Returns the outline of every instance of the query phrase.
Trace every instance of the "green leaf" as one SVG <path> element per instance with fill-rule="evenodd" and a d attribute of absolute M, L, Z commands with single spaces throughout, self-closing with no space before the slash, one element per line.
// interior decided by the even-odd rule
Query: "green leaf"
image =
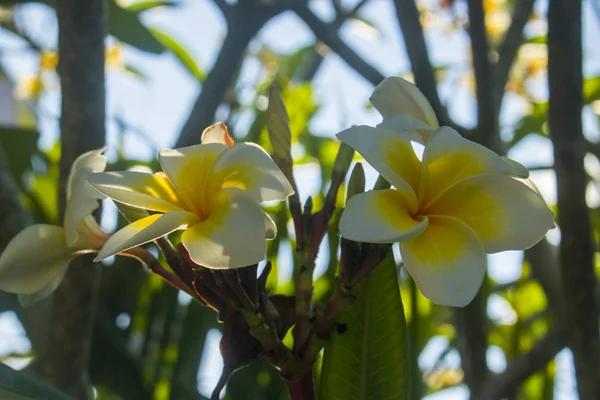
<path fill-rule="evenodd" d="M 585 78 L 583 84 L 583 93 L 585 104 L 587 104 L 595 100 L 600 99 L 600 76 L 595 76 L 593 77 Z"/>
<path fill-rule="evenodd" d="M 30 168 L 32 155 L 37 152 L 37 142 L 40 134 L 34 129 L 11 126 L 0 126 L 0 151 L 3 151 L 6 160 L 11 173 L 17 182 L 20 182 L 24 172 Z"/>
<path fill-rule="evenodd" d="M 164 52 L 165 48 L 151 33 L 149 29 L 140 21 L 138 13 L 122 8 L 113 0 L 108 3 L 109 32 L 119 40 L 144 51 L 156 54 L 160 54 Z"/>
<path fill-rule="evenodd" d="M 206 71 L 200 68 L 191 54 L 182 44 L 169 35 L 155 28 L 149 28 L 151 32 L 158 41 L 174 55 L 192 76 L 202 83 L 206 76 Z"/>
<path fill-rule="evenodd" d="M 27 376 L 20 372 L 16 371 L 5 365 L 0 363 L 0 398 L 4 400 L 35 400 L 39 399 L 48 400 L 71 400 L 72 398 L 50 387 Z"/>
<path fill-rule="evenodd" d="M 154 8 L 161 7 L 173 7 L 178 5 L 178 3 L 173 1 L 163 0 L 148 0 L 144 1 L 139 1 L 124 7 L 127 11 L 135 12 L 137 13 L 146 11 Z"/>
<path fill-rule="evenodd" d="M 408 370 L 406 325 L 393 256 L 391 254 L 378 266 L 357 286 L 355 291 L 356 301 L 343 312 L 337 322 L 338 328 L 325 348 L 321 377 L 320 398 L 326 399 L 385 400 L 402 400 L 407 398 L 408 390 Z"/>

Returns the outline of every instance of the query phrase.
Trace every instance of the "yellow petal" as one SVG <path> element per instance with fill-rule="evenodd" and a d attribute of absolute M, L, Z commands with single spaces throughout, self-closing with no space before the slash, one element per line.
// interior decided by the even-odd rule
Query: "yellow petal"
<path fill-rule="evenodd" d="M 268 213 L 264 212 L 263 211 L 265 230 L 265 235 L 266 239 L 273 239 L 276 237 L 277 233 L 277 227 L 275 223 Z"/>
<path fill-rule="evenodd" d="M 99 205 L 99 200 L 106 197 L 88 183 L 87 178 L 90 174 L 104 171 L 107 163 L 107 159 L 102 153 L 106 148 L 92 151 L 83 154 L 76 159 L 71 168 L 67 183 L 67 203 L 64 220 L 64 226 L 66 234 L 67 244 L 71 245 L 77 241 L 78 237 L 76 227 L 82 220 L 90 215 Z"/>
<path fill-rule="evenodd" d="M 228 132 L 227 126 L 223 122 L 219 122 L 205 129 L 202 134 L 201 139 L 201 144 L 216 143 L 222 144 L 228 147 L 232 147 L 234 145 L 234 141 L 231 137 Z"/>
<path fill-rule="evenodd" d="M 406 198 L 400 191 L 392 189 L 376 190 L 355 195 L 350 198 L 341 216 L 339 227 L 341 236 L 347 239 L 360 242 L 379 243 L 392 243 L 401 241 L 418 235 L 426 229 L 428 223 L 427 218 L 415 220 L 409 212 Z"/>
<path fill-rule="evenodd" d="M 415 153 L 409 138 L 404 133 L 396 132 L 365 126 L 356 126 L 340 132 L 336 135 L 340 140 L 353 148 L 358 152 L 389 182 L 404 193 L 414 192 L 406 198 L 411 207 L 415 207 L 417 203 L 416 195 L 418 191 L 420 176 L 420 162 Z"/>
<path fill-rule="evenodd" d="M 370 99 L 371 103 L 380 113 L 384 117 L 401 114 L 407 115 L 434 127 L 438 127 L 438 122 L 430 103 L 416 86 L 409 82 L 399 77 L 391 77 L 383 80 L 375 89 Z"/>
<path fill-rule="evenodd" d="M 453 218 L 441 217 L 430 217 L 429 224 L 425 232 L 415 238 L 400 243 L 400 251 L 406 268 L 425 297 L 438 304 L 461 307 L 470 303 L 480 288 L 485 274 L 486 258 L 482 245 L 473 231 L 463 223 Z"/>
<path fill-rule="evenodd" d="M 226 188 L 236 188 L 246 191 L 258 202 L 277 200 L 283 200 L 294 193 L 290 183 L 268 154 L 259 146 L 253 143 L 238 143 L 220 154 L 210 170 L 205 194 L 210 197 L 220 190 Z"/>
<path fill-rule="evenodd" d="M 397 132 L 407 132 L 410 136 L 410 140 L 414 140 L 422 144 L 426 144 L 430 136 L 437 128 L 429 125 L 421 121 L 407 115 L 394 115 L 385 117 L 381 123 L 376 126 L 379 128 Z M 413 135 L 415 131 L 418 135 Z"/>
<path fill-rule="evenodd" d="M 500 156 L 483 146 L 464 138 L 450 127 L 441 127 L 433 133 L 425 148 L 423 155 L 421 191 L 419 195 L 422 208 L 425 208 L 452 186 L 461 180 L 472 176 L 491 173 L 506 175 L 513 175 L 514 166 L 507 164 Z"/>
<path fill-rule="evenodd" d="M 163 170 L 181 197 L 185 202 L 190 210 L 194 210 L 201 215 L 205 214 L 203 201 L 207 176 L 212 165 L 216 158 L 228 147 L 219 143 L 204 144 L 186 147 L 170 150 L 172 149 L 161 150 L 159 154 L 159 159 Z"/>
<path fill-rule="evenodd" d="M 58 277 L 63 276 L 70 262 L 75 256 L 74 252 L 67 247 L 64 228 L 51 225 L 37 224 L 28 227 L 14 237 L 0 256 L 0 290 L 12 293 L 25 294 L 33 294 L 43 290 L 54 282 Z"/>
<path fill-rule="evenodd" d="M 247 193 L 237 189 L 223 189 L 215 198 L 211 213 L 208 219 L 186 230 L 182 236 L 182 242 L 194 262 L 207 268 L 220 269 L 239 268 L 255 264 L 263 260 L 266 252 L 265 227 L 264 214 L 257 202 Z"/>
<path fill-rule="evenodd" d="M 491 253 L 508 250 L 521 250 L 529 248 L 541 240 L 553 224 L 553 215 L 540 196 L 524 184 L 508 176 L 496 175 L 482 175 L 465 179 L 450 189 L 425 211 L 427 215 L 445 215 L 459 219 L 473 229 L 483 244 L 486 252 Z"/>
<path fill-rule="evenodd" d="M 183 211 L 172 211 L 165 214 L 155 214 L 136 221 L 126 226 L 111 236 L 111 237 L 100 251 L 95 260 L 97 262 L 130 248 L 138 246 L 164 236 L 178 229 L 184 229 L 188 226 L 193 225 L 199 222 L 198 217 L 194 214 Z"/>
<path fill-rule="evenodd" d="M 115 201 L 135 207 L 141 208 L 153 211 L 163 212 L 176 211 L 186 206 L 179 197 L 172 186 L 167 177 L 161 174 L 154 174 L 132 171 L 123 171 L 121 172 L 109 172 L 98 174 L 92 174 L 88 176 L 89 182 L 98 190 Z"/>

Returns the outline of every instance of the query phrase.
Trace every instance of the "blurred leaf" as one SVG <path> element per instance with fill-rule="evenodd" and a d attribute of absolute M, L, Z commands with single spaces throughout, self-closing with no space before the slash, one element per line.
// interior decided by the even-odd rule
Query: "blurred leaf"
<path fill-rule="evenodd" d="M 194 58 L 186 48 L 171 36 L 155 28 L 149 28 L 150 31 L 159 42 L 174 55 L 191 75 L 199 81 L 202 82 L 206 76 L 206 71 L 202 70 L 196 62 Z"/>
<path fill-rule="evenodd" d="M 19 183 L 24 172 L 30 168 L 32 155 L 37 152 L 37 143 L 39 136 L 38 131 L 34 129 L 11 126 L 0 126 L 0 147 L 3 151 L 12 175 Z"/>
<path fill-rule="evenodd" d="M 356 301 L 344 311 L 337 321 L 339 327 L 325 347 L 321 377 L 320 398 L 327 399 L 406 399 L 408 392 L 408 368 L 406 326 L 394 259 L 391 254 L 356 287 Z"/>
<path fill-rule="evenodd" d="M 584 79 L 583 86 L 583 93 L 585 104 L 587 104 L 595 100 L 600 99 L 600 76 L 595 76 Z"/>
<path fill-rule="evenodd" d="M 514 136 L 511 142 L 511 146 L 513 146 L 530 133 L 536 133 L 545 136 L 548 134 L 547 127 L 547 113 L 549 104 L 547 101 L 540 103 L 532 103 L 532 111 L 521 119 L 514 132 Z"/>
<path fill-rule="evenodd" d="M 4 364 L 0 364 L 0 398 L 4 400 L 31 400 L 35 399 L 52 400 L 70 400 L 72 398 L 50 387 L 27 376 L 20 372 L 14 370 Z"/>
<path fill-rule="evenodd" d="M 148 28 L 140 21 L 138 13 L 122 8 L 113 0 L 108 3 L 109 32 L 119 40 L 132 46 L 144 51 L 156 54 L 160 54 L 164 52 L 165 48 L 152 34 Z"/>
<path fill-rule="evenodd" d="M 148 0 L 146 1 L 139 1 L 126 6 L 127 7 L 123 7 L 128 11 L 139 13 L 155 8 L 160 7 L 174 7 L 178 5 L 178 3 L 173 1 L 163 0 Z"/>
<path fill-rule="evenodd" d="M 282 98 L 280 89 L 276 86 L 272 86 L 269 92 L 269 103 L 267 113 L 267 125 L 269 138 L 273 148 L 275 160 L 281 166 L 282 162 L 287 168 L 291 168 L 293 162 L 291 154 L 291 139 L 290 122 L 287 110 Z"/>
<path fill-rule="evenodd" d="M 540 44 L 546 44 L 547 42 L 547 36 L 545 35 L 540 35 L 529 38 L 525 42 L 525 43 Z"/>
<path fill-rule="evenodd" d="M 140 79 L 141 79 L 145 80 L 146 78 L 145 74 L 135 67 L 126 64 L 124 67 L 126 71 L 130 73 L 136 77 Z"/>

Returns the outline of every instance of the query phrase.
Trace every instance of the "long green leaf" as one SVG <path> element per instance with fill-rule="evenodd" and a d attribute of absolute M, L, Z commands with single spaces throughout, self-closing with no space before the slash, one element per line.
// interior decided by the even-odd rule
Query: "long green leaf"
<path fill-rule="evenodd" d="M 23 374 L 22 372 L 16 371 L 5 365 L 0 363 L 0 399 L 7 400 L 32 400 L 36 399 L 53 400 L 72 400 L 72 398 L 54 389 Z"/>
<path fill-rule="evenodd" d="M 147 27 L 140 21 L 138 13 L 130 11 L 121 7 L 113 0 L 108 2 L 109 32 L 119 40 L 146 52 L 157 54 L 163 53 L 165 49 L 163 45 L 152 35 Z"/>
<path fill-rule="evenodd" d="M 321 378 L 320 399 L 387 400 L 403 400 L 407 398 L 408 390 L 408 370 L 406 325 L 393 256 L 391 254 L 367 276 L 355 290 L 356 301 L 344 311 L 338 320 L 338 328 L 325 348 Z"/>
<path fill-rule="evenodd" d="M 192 76 L 202 83 L 206 76 L 206 72 L 199 67 L 191 53 L 179 42 L 169 35 L 155 28 L 149 28 L 151 32 L 158 41 L 173 54 Z"/>
<path fill-rule="evenodd" d="M 31 158 L 37 151 L 37 142 L 40 134 L 34 129 L 15 126 L 8 126 L 0 125 L 0 151 L 2 151 L 6 159 L 9 168 L 15 179 L 21 183 L 21 178 L 24 172 L 31 167 Z"/>

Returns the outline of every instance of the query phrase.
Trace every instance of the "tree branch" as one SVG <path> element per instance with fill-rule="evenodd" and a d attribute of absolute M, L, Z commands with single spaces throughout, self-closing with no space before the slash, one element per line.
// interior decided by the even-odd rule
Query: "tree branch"
<path fill-rule="evenodd" d="M 194 104 L 187 120 L 183 127 L 175 147 L 189 146 L 199 143 L 201 134 L 204 129 L 213 123 L 217 109 L 224 99 L 227 90 L 234 79 L 235 75 L 241 64 L 246 50 L 250 42 L 260 30 L 268 20 L 284 10 L 282 6 L 265 5 L 252 1 L 240 1 L 234 6 L 227 5 L 224 14 L 227 22 L 228 32 L 222 47 L 215 62 L 202 86 L 201 92 Z"/>
<path fill-rule="evenodd" d="M 498 375 L 489 377 L 482 385 L 483 388 L 479 396 L 474 399 L 489 400 L 493 400 L 514 397 L 521 384 L 533 374 L 545 367 L 549 362 L 553 360 L 557 353 L 566 346 L 566 336 L 564 330 L 559 326 L 550 331 L 546 336 L 533 346 L 529 352 L 519 355 L 508 364 L 506 371 Z"/>
<path fill-rule="evenodd" d="M 61 133 L 60 194 L 61 215 L 63 215 L 66 202 L 65 186 L 71 166 L 76 157 L 87 151 L 104 146 L 105 132 L 104 39 L 106 34 L 106 6 L 104 0 L 90 0 L 82 2 L 75 0 L 58 0 L 56 5 L 59 28 L 59 64 L 58 71 L 61 79 L 62 111 L 60 122 Z M 73 262 L 61 285 L 55 293 L 53 310 L 49 334 L 49 344 L 39 358 L 36 369 L 40 375 L 54 386 L 79 399 L 91 398 L 91 389 L 88 372 L 93 322 L 99 267 L 92 264 L 92 256 L 83 256 Z"/>
<path fill-rule="evenodd" d="M 597 283 L 594 268 L 594 255 L 596 247 L 593 239 L 591 221 L 585 198 L 587 179 L 583 161 L 586 151 L 586 143 L 582 130 L 582 119 L 583 95 L 581 19 L 582 7 L 581 0 L 550 0 L 548 11 L 548 56 L 549 108 L 548 112 L 549 128 L 553 142 L 558 200 L 558 221 L 561 228 L 560 261 L 566 299 L 566 311 L 569 346 L 573 350 L 579 394 L 582 400 L 600 398 L 600 345 L 598 313 L 596 294 Z"/>
<path fill-rule="evenodd" d="M 367 80 L 374 85 L 378 84 L 385 78 L 381 73 L 362 58 L 343 41 L 338 34 L 335 27 L 320 20 L 310 9 L 306 3 L 298 0 L 290 0 L 291 8 L 308 26 L 316 37 L 321 41 L 328 46 L 343 59 L 346 63 Z"/>
<path fill-rule="evenodd" d="M 498 61 L 495 65 L 493 73 L 493 94 L 495 109 L 499 112 L 505 88 L 509 75 L 511 69 L 518 51 L 523 42 L 523 30 L 533 10 L 535 0 L 519 0 L 515 6 L 512 16 L 510 25 L 505 35 L 502 43 L 498 51 Z"/>

